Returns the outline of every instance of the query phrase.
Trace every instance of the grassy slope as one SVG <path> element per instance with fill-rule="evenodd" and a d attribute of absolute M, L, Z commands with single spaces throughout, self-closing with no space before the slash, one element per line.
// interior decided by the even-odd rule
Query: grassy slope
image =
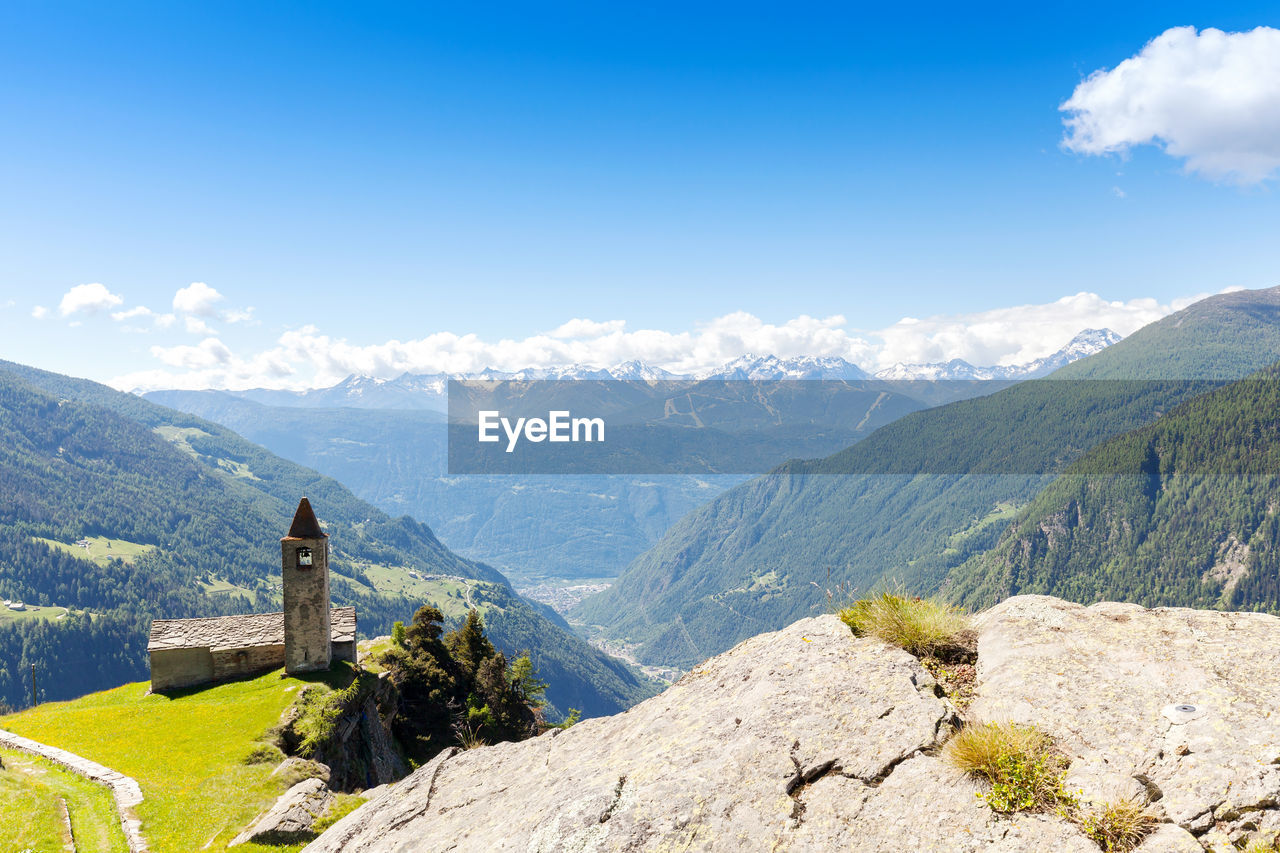
<path fill-rule="evenodd" d="M 87 537 L 88 548 L 47 538 L 35 537 L 38 541 L 76 557 L 90 560 L 100 566 L 107 566 L 111 559 L 119 559 L 127 563 L 133 563 L 139 557 L 153 550 L 155 546 L 130 542 L 126 540 L 98 536 L 96 537 Z"/>
<path fill-rule="evenodd" d="M 1242 376 L 1268 365 L 1280 350 L 1280 288 L 1215 296 L 1148 327 L 1122 342 L 1054 374 L 1054 380 L 1025 383 L 986 397 L 907 415 L 840 453 L 811 463 L 790 464 L 733 489 L 678 522 L 659 543 L 632 563 L 612 588 L 584 602 L 576 614 L 614 639 L 643 643 L 636 655 L 643 663 L 689 665 L 748 636 L 775 628 L 825 605 L 822 587 L 868 588 L 895 578 L 916 591 L 935 592 L 953 569 L 996 544 L 1005 524 L 980 523 L 1011 505 L 1025 505 L 1071 461 L 1106 439 L 1148 423 L 1177 403 L 1207 388 L 1182 382 L 1125 384 L 1114 379 L 1217 379 Z M 750 590 L 772 572 L 777 580 L 765 595 Z M 1057 378 L 1100 380 L 1088 383 L 1058 383 Z"/>
<path fill-rule="evenodd" d="M 4 769 L 0 769 L 0 852 L 27 851 L 42 853 L 66 850 L 67 832 L 59 800 L 65 801 L 73 835 L 78 850 L 117 853 L 128 850 L 113 800 L 108 790 L 54 764 L 18 751 L 0 749 Z"/>
<path fill-rule="evenodd" d="M 0 625 L 28 621 L 55 621 L 69 613 L 67 608 L 57 605 L 44 606 L 28 605 L 21 611 L 16 611 L 0 606 Z"/>
<path fill-rule="evenodd" d="M 258 738 L 277 721 L 306 682 L 274 672 L 249 680 L 222 684 L 172 697 L 147 694 L 148 683 L 131 684 L 68 702 L 47 704 L 0 719 L 0 727 L 72 752 L 133 777 L 143 789 L 144 801 L 138 808 L 144 836 L 156 853 L 185 853 L 199 849 L 220 850 L 285 788 L 282 780 L 270 776 L 272 765 L 243 763 Z M 279 852 L 296 848 L 245 845 L 234 849 L 246 851 L 267 850 Z"/>

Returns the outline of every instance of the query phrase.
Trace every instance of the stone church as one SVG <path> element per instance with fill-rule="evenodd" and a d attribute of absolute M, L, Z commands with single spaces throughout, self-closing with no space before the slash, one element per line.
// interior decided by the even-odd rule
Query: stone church
<path fill-rule="evenodd" d="M 354 607 L 330 608 L 327 540 L 306 497 L 302 497 L 287 536 L 281 539 L 283 611 L 264 614 L 153 621 L 148 645 L 152 691 L 161 691 L 256 674 L 283 666 L 288 674 L 327 670 L 335 659 L 356 662 L 356 612 Z"/>

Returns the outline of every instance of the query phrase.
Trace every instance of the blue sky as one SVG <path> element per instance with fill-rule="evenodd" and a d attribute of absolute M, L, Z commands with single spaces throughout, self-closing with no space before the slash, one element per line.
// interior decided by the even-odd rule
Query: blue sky
<path fill-rule="evenodd" d="M 1241 32 L 1280 24 L 1275 4 L 1162 4 L 1160 9 L 1097 4 L 860 8 L 847 4 L 489 4 L 64 4 L 8 2 L 0 16 L 0 357 L 104 380 L 161 368 L 179 373 L 236 362 L 240 380 L 207 370 L 191 384 L 234 384 L 263 369 L 261 384 L 301 384 L 367 364 L 373 372 L 434 365 L 438 346 L 387 356 L 385 342 L 445 341 L 461 365 L 466 335 L 487 343 L 483 358 L 563 358 L 536 342 L 574 317 L 673 335 L 656 354 L 703 346 L 698 360 L 765 343 L 868 356 L 847 340 L 863 340 L 909 316 L 972 325 L 1009 306 L 1045 305 L 1084 291 L 1144 319 L 1199 293 L 1280 284 L 1280 246 L 1274 172 L 1250 176 L 1187 171 L 1187 157 L 1136 144 L 1125 157 L 1065 151 L 1062 104 L 1091 71 L 1112 68 L 1173 26 Z M 218 293 L 192 323 L 109 316 L 139 306 L 170 314 L 175 293 L 199 281 Z M 950 353 L 989 361 L 1031 351 L 1016 341 L 969 343 L 943 335 L 898 355 Z M 71 287 L 96 282 L 120 302 L 62 316 L 57 306 Z M 600 355 L 650 353 L 633 342 Z M 824 318 L 809 345 L 803 317 Z M 707 347 L 706 328 L 729 329 Z M 845 344 L 820 330 L 842 329 Z"/>

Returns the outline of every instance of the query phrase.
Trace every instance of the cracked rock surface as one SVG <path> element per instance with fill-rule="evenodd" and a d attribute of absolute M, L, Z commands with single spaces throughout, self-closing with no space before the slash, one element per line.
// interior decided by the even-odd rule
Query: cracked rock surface
<path fill-rule="evenodd" d="M 1191 835 L 1202 849 L 1230 849 L 1229 843 L 1280 832 L 1280 619 L 1268 615 L 1102 603 L 1087 607 L 1044 596 L 1020 596 L 1006 600 L 979 617 L 978 691 L 967 715 L 972 719 L 1035 723 L 1050 733 L 1073 759 L 1067 788 L 1082 791 L 1085 799 L 1113 799 L 1125 795 L 1154 800 L 1151 807 L 1183 832 L 1164 831 L 1165 843 L 1142 850 L 1184 850 Z"/>
<path fill-rule="evenodd" d="M 479 850 L 564 851 L 787 849 L 807 822 L 804 795 L 825 779 L 841 778 L 862 787 L 876 786 L 896 765 L 947 736 L 951 711 L 934 693 L 934 680 L 911 655 L 871 640 L 856 640 L 834 616 L 805 619 L 779 632 L 757 636 L 699 666 L 667 691 L 619 715 L 584 722 L 519 744 L 501 744 L 437 758 L 327 831 L 308 851 Z"/>
<path fill-rule="evenodd" d="M 984 786 L 951 768 L 936 753 L 956 720 L 932 678 L 913 656 L 872 639 L 855 639 L 835 616 L 806 619 L 778 632 L 757 636 L 699 666 L 666 692 L 614 717 L 592 720 L 518 744 L 502 744 L 463 752 L 448 750 L 324 833 L 307 851 L 739 851 L 944 851 L 950 853 L 1099 850 L 1072 823 L 1051 815 L 995 816 L 980 797 Z M 965 718 L 1033 723 L 1050 732 L 1072 759 L 1068 787 L 1089 799 L 1140 798 L 1165 821 L 1139 851 L 1232 850 L 1232 844 L 1280 829 L 1280 619 L 1267 616 L 1102 604 L 1087 608 L 1039 595 L 1010 599 L 978 617 L 979 649 L 976 696 Z"/>
<path fill-rule="evenodd" d="M 913 656 L 875 640 L 854 638 L 838 618 L 826 616 L 803 620 L 779 632 L 757 636 L 699 666 L 666 692 L 614 717 L 592 720 L 518 744 L 504 744 L 462 752 L 449 750 L 337 824 L 309 847 L 308 851 L 458 851 L 821 850 L 1096 850 L 1071 825 L 1041 817 L 997 819 L 975 795 L 978 787 L 926 754 L 950 735 L 954 712 L 937 696 L 936 683 Z"/>

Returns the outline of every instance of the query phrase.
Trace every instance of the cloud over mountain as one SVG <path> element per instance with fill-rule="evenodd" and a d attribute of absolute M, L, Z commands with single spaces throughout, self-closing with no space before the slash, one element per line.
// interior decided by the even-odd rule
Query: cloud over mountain
<path fill-rule="evenodd" d="M 1110 328 L 1123 336 L 1200 298 L 1196 296 L 1164 303 L 1148 298 L 1111 302 L 1094 293 L 1082 292 L 1049 303 L 1015 306 L 971 313 L 903 319 L 882 330 L 858 330 L 842 314 L 819 318 L 803 315 L 774 324 L 746 312 L 732 312 L 687 330 L 627 329 L 622 321 L 569 320 L 554 330 L 520 339 L 487 340 L 478 335 L 440 331 L 414 339 L 362 344 L 328 334 L 312 325 L 286 330 L 269 347 L 256 351 L 237 351 L 211 336 L 196 346 L 153 346 L 150 351 L 166 368 L 134 372 L 112 380 L 117 387 L 133 389 L 272 388 L 327 387 L 352 374 L 388 379 L 404 374 L 472 374 L 489 368 L 511 371 L 573 365 L 607 366 L 634 360 L 682 375 L 702 374 L 747 354 L 770 355 L 785 359 L 803 356 L 839 358 L 870 371 L 900 363 L 922 363 L 961 359 L 980 365 L 1021 364 L 1052 355 L 1084 328 Z"/>

